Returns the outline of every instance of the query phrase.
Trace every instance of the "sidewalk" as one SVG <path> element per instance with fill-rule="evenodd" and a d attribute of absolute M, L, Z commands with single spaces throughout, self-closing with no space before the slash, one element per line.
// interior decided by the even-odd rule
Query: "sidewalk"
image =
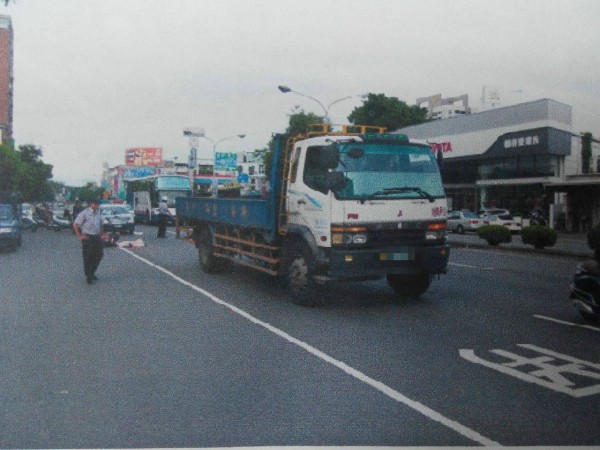
<path fill-rule="evenodd" d="M 532 246 L 523 244 L 521 238 L 520 234 L 512 235 L 512 239 L 511 243 L 504 243 L 495 247 L 488 245 L 486 241 L 478 237 L 476 233 L 466 233 L 461 235 L 454 233 L 448 233 L 448 243 L 453 247 L 479 248 L 493 250 L 517 252 L 527 254 L 547 256 L 563 256 L 581 259 L 587 259 L 593 257 L 593 252 L 589 247 L 587 241 L 587 235 L 582 233 L 559 233 L 556 244 L 552 247 L 547 247 L 543 249 L 536 249 Z"/>

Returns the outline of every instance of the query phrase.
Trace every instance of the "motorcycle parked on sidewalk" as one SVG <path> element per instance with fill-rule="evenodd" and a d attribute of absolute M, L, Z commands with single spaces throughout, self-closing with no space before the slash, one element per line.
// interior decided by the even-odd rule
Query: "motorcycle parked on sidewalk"
<path fill-rule="evenodd" d="M 578 264 L 576 270 L 571 287 L 570 298 L 572 302 L 586 320 L 593 321 L 600 321 L 600 261 L 593 259 Z"/>
<path fill-rule="evenodd" d="M 548 223 L 543 213 L 536 209 L 529 213 L 530 225 L 541 225 L 546 226 L 549 224 Z"/>

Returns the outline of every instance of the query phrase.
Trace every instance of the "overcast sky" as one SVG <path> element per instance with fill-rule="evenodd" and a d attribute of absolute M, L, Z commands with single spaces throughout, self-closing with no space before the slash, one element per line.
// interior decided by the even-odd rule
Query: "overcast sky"
<path fill-rule="evenodd" d="M 164 158 L 187 161 L 188 141 L 183 135 L 184 127 L 201 127 L 213 141 L 245 132 L 247 138 L 226 140 L 217 146 L 220 151 L 248 151 L 265 146 L 273 132 L 284 132 L 294 106 L 322 115 L 322 110 L 316 102 L 292 93 L 283 94 L 276 89 L 282 83 L 327 105 L 341 97 L 379 92 L 414 105 L 416 98 L 441 93 L 445 97 L 468 94 L 470 106 L 480 108 L 482 86 L 500 87 L 503 106 L 548 97 L 573 107 L 573 131 L 588 131 L 600 136 L 600 2 L 596 0 L 489 1 L 385 0 L 108 0 L 12 0 L 0 13 L 12 16 L 14 35 L 14 136 L 17 145 L 32 144 L 42 148 L 44 161 L 54 166 L 54 179 L 73 185 L 100 180 L 104 161 L 112 167 L 124 163 L 124 150 L 133 147 L 163 147 Z M 346 123 L 348 114 L 362 102 L 357 97 L 334 104 L 329 111 L 333 123 Z M 208 158 L 212 152 L 211 142 L 201 139 L 199 158 Z"/>

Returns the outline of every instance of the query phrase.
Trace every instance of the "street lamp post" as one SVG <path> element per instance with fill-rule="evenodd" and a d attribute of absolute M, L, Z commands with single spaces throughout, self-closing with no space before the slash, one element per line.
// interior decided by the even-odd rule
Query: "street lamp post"
<path fill-rule="evenodd" d="M 229 139 L 238 138 L 242 139 L 246 137 L 246 134 L 238 134 L 236 135 L 228 136 L 221 139 L 215 141 L 210 138 L 206 136 L 201 136 L 205 139 L 209 141 L 213 144 L 212 151 L 213 149 L 213 166 L 212 185 L 213 193 L 216 197 L 218 182 L 216 176 L 216 153 L 217 145 L 222 142 Z"/>
<path fill-rule="evenodd" d="M 339 102 L 350 99 L 355 98 L 360 98 L 364 99 L 368 96 L 365 94 L 359 95 L 355 95 L 343 97 L 333 101 L 326 107 L 317 99 L 313 97 L 293 90 L 289 86 L 281 85 L 277 88 L 283 93 L 287 93 L 291 92 L 296 94 L 310 99 L 318 103 L 323 110 L 325 115 L 324 119 L 326 123 L 331 123 L 329 115 L 329 110 L 331 106 Z"/>
<path fill-rule="evenodd" d="M 191 185 L 193 192 L 194 190 L 194 177 L 195 167 L 197 163 L 197 150 L 199 142 L 199 138 L 204 136 L 204 129 L 196 127 L 188 127 L 183 130 L 183 136 L 188 137 L 189 141 L 189 151 L 190 149 L 188 160 L 188 175 Z"/>

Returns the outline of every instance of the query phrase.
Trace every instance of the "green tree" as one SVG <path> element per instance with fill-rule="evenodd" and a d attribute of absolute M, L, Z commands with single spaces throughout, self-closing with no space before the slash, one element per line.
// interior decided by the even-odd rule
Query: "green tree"
<path fill-rule="evenodd" d="M 290 114 L 289 115 L 289 124 L 286 130 L 286 133 L 292 135 L 292 136 L 305 133 L 308 129 L 310 125 L 317 124 L 322 124 L 326 122 L 324 116 L 320 116 L 311 112 L 307 113 L 302 109 L 298 110 L 300 111 Z"/>
<path fill-rule="evenodd" d="M 18 189 L 18 175 L 20 171 L 20 167 L 21 162 L 18 154 L 11 147 L 4 145 L 0 145 L 0 194 L 7 194 Z"/>
<path fill-rule="evenodd" d="M 43 154 L 42 150 L 32 145 L 19 146 L 17 153 L 18 153 L 21 162 L 18 177 L 18 188 L 22 193 L 24 199 L 30 201 L 39 200 L 44 201 L 54 199 L 54 187 L 50 182 L 53 176 L 52 172 L 53 166 L 43 162 L 41 158 Z"/>
<path fill-rule="evenodd" d="M 369 93 L 367 99 L 363 101 L 363 105 L 355 108 L 347 118 L 352 124 L 359 125 L 366 125 L 386 127 L 388 131 L 393 131 L 411 125 L 427 122 L 427 109 L 415 105 L 411 106 L 395 97 L 387 97 L 383 94 L 377 94 Z"/>
<path fill-rule="evenodd" d="M 82 201 L 89 201 L 94 198 L 101 198 L 104 191 L 102 187 L 93 182 L 89 182 L 85 185 L 80 187 L 74 187 L 70 188 L 71 192 L 71 196 L 72 200 L 79 199 Z"/>
<path fill-rule="evenodd" d="M 20 192 L 23 201 L 41 201 L 52 200 L 54 190 L 49 181 L 52 177 L 52 166 L 44 163 L 41 159 L 42 154 L 42 150 L 31 145 L 22 146 L 16 151 L 11 146 L 2 145 L 0 148 L 0 191 L 5 194 L 13 192 Z"/>

